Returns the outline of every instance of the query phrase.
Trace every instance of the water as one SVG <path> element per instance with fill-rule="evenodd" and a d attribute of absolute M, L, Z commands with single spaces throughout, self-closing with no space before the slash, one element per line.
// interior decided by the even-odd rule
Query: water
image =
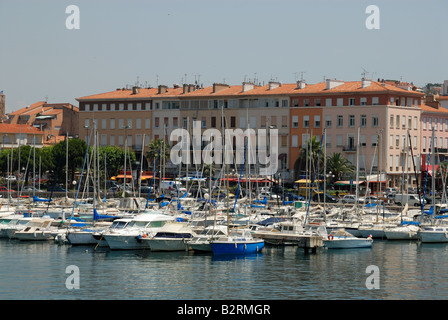
<path fill-rule="evenodd" d="M 0 300 L 73 300 L 138 300 L 142 299 L 161 300 L 306 300 L 316 299 L 371 300 L 439 300 L 448 298 L 448 277 L 443 266 L 448 265 L 448 244 L 423 244 L 416 242 L 397 242 L 376 240 L 370 249 L 320 250 L 316 253 L 305 254 L 302 249 L 295 247 L 265 247 L 262 254 L 239 257 L 215 257 L 210 254 L 200 254 L 189 252 L 112 251 L 100 248 L 59 245 L 49 242 L 23 242 L 1 239 L 0 244 Z M 65 271 L 70 264 L 79 267 L 80 289 L 67 289 L 66 280 L 71 274 Z M 368 265 L 377 265 L 379 272 L 379 289 L 367 289 L 366 282 L 371 273 L 365 273 Z"/>

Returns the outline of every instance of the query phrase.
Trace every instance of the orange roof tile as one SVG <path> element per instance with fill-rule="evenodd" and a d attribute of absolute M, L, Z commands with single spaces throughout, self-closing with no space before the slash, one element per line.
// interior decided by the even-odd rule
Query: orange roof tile
<path fill-rule="evenodd" d="M 37 128 L 27 125 L 0 123 L 0 132 L 3 133 L 13 133 L 32 134 L 45 134 Z"/>
<path fill-rule="evenodd" d="M 423 110 L 422 111 L 428 112 L 432 112 L 448 114 L 448 109 L 442 107 L 438 108 L 437 108 L 423 104 L 419 107 Z"/>
<path fill-rule="evenodd" d="M 162 94 L 158 94 L 158 88 L 141 88 L 134 95 L 132 89 L 118 89 L 114 91 L 91 95 L 78 98 L 75 100 L 98 100 L 142 98 L 171 97 L 170 98 L 218 96 L 239 96 L 262 95 L 287 95 L 308 94 L 349 93 L 358 92 L 362 93 L 377 92 L 382 92 L 386 93 L 393 92 L 404 94 L 411 94 L 423 96 L 423 93 L 415 91 L 409 91 L 398 87 L 394 84 L 382 83 L 372 80 L 370 85 L 362 88 L 362 81 L 349 81 L 330 89 L 326 89 L 326 82 L 322 82 L 314 84 L 306 84 L 305 88 L 299 89 L 295 83 L 282 84 L 276 88 L 270 89 L 268 84 L 261 86 L 254 86 L 254 88 L 245 92 L 242 85 L 229 85 L 228 88 L 223 88 L 217 92 L 213 92 L 213 86 L 204 87 L 184 94 L 182 86 L 175 88 L 167 88 L 166 92 Z"/>

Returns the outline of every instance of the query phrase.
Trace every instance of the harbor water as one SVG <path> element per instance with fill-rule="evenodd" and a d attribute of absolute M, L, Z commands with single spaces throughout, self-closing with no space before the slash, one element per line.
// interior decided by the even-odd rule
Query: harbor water
<path fill-rule="evenodd" d="M 2 239 L 0 243 L 0 300 L 203 300 L 352 300 L 440 300 L 448 298 L 448 278 L 444 266 L 448 265 L 448 244 L 428 244 L 415 241 L 397 241 L 375 240 L 371 249 L 330 250 L 321 248 L 315 253 L 305 253 L 303 249 L 291 246 L 281 247 L 266 246 L 261 253 L 247 256 L 217 256 L 187 252 L 113 251 L 99 247 L 60 245 L 53 242 L 24 242 Z M 77 282 L 69 282 L 74 275 L 73 268 L 77 269 Z"/>

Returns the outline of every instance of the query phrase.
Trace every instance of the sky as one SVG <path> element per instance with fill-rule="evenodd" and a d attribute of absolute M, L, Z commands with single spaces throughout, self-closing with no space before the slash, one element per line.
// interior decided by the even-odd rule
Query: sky
<path fill-rule="evenodd" d="M 317 83 L 329 78 L 351 81 L 360 80 L 363 74 L 372 79 L 390 79 L 411 82 L 418 86 L 448 81 L 448 0 L 231 0 L 0 0 L 0 89 L 6 96 L 6 114 L 39 101 L 54 103 L 68 102 L 78 106 L 76 98 L 137 84 L 155 87 L 160 84 L 168 85 L 199 82 L 205 86 L 215 83 L 240 84 L 246 80 L 257 80 L 260 84 L 275 80 L 285 83 L 292 83 L 303 77 L 308 83 Z M 74 13 L 65 9 L 74 4 L 79 10 L 79 29 L 68 29 L 66 23 L 73 24 Z M 371 20 L 373 12 L 365 10 L 371 5 L 377 6 L 378 19 Z M 374 23 L 377 29 L 367 28 L 366 21 L 370 27 Z"/>

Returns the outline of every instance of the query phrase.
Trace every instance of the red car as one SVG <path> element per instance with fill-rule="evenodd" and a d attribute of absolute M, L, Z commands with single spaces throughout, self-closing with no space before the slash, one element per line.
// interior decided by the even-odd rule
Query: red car
<path fill-rule="evenodd" d="M 15 192 L 15 190 L 12 190 L 8 189 L 4 186 L 0 186 L 0 192 Z"/>

